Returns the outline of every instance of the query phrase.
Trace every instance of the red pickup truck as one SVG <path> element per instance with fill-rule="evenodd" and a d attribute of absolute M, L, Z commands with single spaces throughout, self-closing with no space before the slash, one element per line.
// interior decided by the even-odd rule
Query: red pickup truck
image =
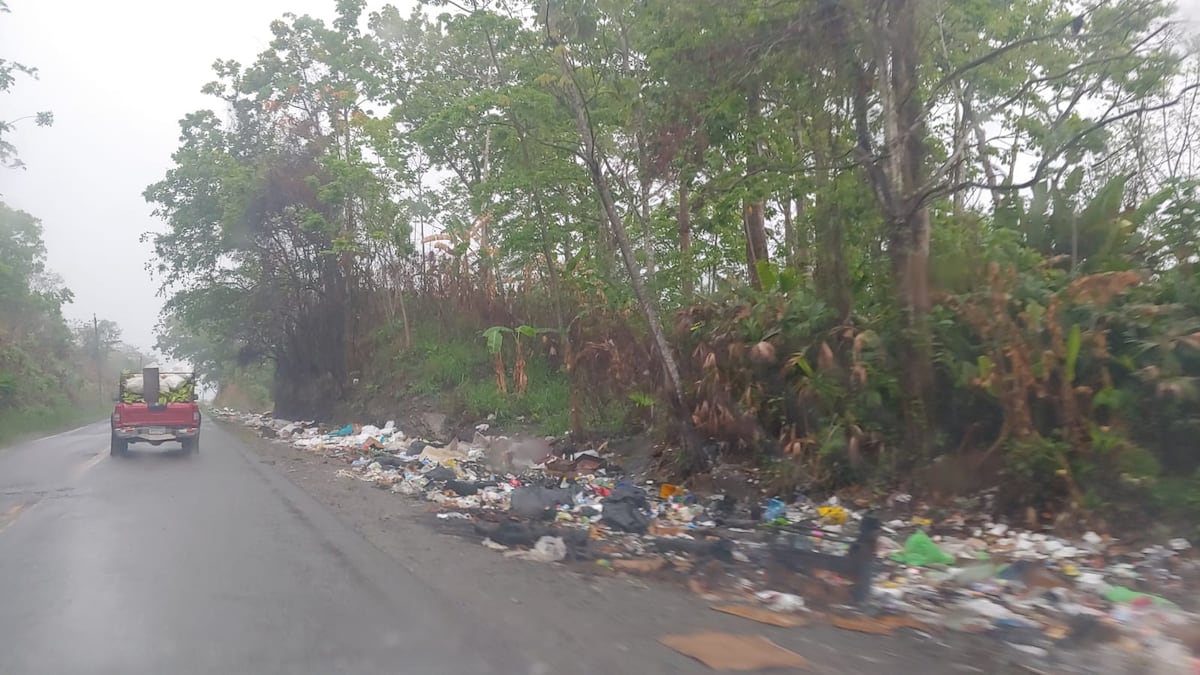
<path fill-rule="evenodd" d="M 131 443 L 146 443 L 157 446 L 167 442 L 179 442 L 186 453 L 194 453 L 199 451 L 201 415 L 194 388 L 195 377 L 193 373 L 160 373 L 157 368 L 145 368 L 142 374 L 142 391 L 135 393 L 128 391 L 126 385 L 130 380 L 125 377 L 121 378 L 119 391 L 111 420 L 112 435 L 110 452 L 112 456 L 124 455 Z M 183 395 L 160 396 L 160 376 L 177 376 L 192 383 Z"/>

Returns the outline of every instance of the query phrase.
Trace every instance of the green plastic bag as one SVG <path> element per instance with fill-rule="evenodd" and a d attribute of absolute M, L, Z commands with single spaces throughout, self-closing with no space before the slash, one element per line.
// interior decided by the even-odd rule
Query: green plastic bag
<path fill-rule="evenodd" d="M 1112 586 L 1103 593 L 1104 600 L 1118 604 L 1129 603 L 1140 598 L 1147 598 L 1151 600 L 1153 604 L 1162 607 L 1177 607 L 1174 603 L 1162 597 L 1135 591 L 1126 587 L 1120 586 Z"/>
<path fill-rule="evenodd" d="M 892 554 L 892 559 L 910 566 L 922 567 L 937 564 L 944 564 L 948 565 L 954 563 L 954 558 L 940 549 L 924 531 L 918 531 L 909 537 L 905 542 L 903 550 Z"/>

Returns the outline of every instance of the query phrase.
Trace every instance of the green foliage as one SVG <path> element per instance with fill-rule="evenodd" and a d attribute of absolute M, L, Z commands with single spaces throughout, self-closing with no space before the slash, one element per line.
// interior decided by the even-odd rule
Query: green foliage
<path fill-rule="evenodd" d="M 220 382 L 249 366 L 270 371 L 280 414 L 321 417 L 342 403 L 400 405 L 405 397 L 429 400 L 468 416 L 605 434 L 692 421 L 726 460 L 768 463 L 779 482 L 829 486 L 894 477 L 940 454 L 981 451 L 1044 502 L 1114 504 L 1130 484 L 1193 473 L 1200 465 L 1188 442 L 1200 429 L 1199 179 L 1188 125 L 1200 102 L 1200 60 L 1182 55 L 1169 4 L 1156 0 L 853 4 L 646 0 L 499 3 L 482 0 L 465 11 L 452 3 L 428 2 L 411 11 L 342 1 L 333 23 L 289 14 L 271 25 L 271 46 L 250 65 L 217 61 L 216 110 L 188 114 L 172 170 L 145 192 L 167 229 L 152 237 L 167 300 L 159 346 Z M 654 348 L 657 323 L 666 324 L 672 349 Z M 685 390 L 677 397 L 670 362 L 677 364 Z"/>
<path fill-rule="evenodd" d="M 212 404 L 216 407 L 228 407 L 240 410 L 264 411 L 272 408 L 272 386 L 273 374 L 268 366 L 258 365 L 246 367 L 236 367 L 229 371 L 223 372 L 216 381 L 218 389 Z"/>
<path fill-rule="evenodd" d="M 1155 513 L 1162 514 L 1170 521 L 1193 523 L 1193 533 L 1195 530 L 1196 519 L 1200 512 L 1200 474 L 1189 476 L 1175 476 L 1165 478 L 1157 483 L 1152 491 L 1147 495 L 1149 503 Z"/>
<path fill-rule="evenodd" d="M 493 355 L 501 354 L 502 350 L 504 333 L 513 333 L 512 329 L 504 327 L 495 326 L 487 329 L 483 332 L 483 336 L 486 340 L 488 352 Z"/>
<path fill-rule="evenodd" d="M 11 441 L 19 435 L 56 429 L 99 419 L 106 413 L 97 411 L 111 406 L 117 386 L 117 374 L 132 360 L 136 365 L 140 354 L 120 341 L 121 330 L 114 322 L 103 320 L 70 324 L 64 319 L 61 308 L 72 300 L 72 294 L 46 266 L 41 223 L 33 216 L 0 203 L 0 441 Z"/>
<path fill-rule="evenodd" d="M 1067 383 L 1074 384 L 1076 377 L 1076 367 L 1078 360 L 1081 344 L 1081 332 L 1079 326 L 1076 324 L 1071 326 L 1066 345 L 1066 357 L 1064 372 Z"/>
<path fill-rule="evenodd" d="M 24 163 L 19 159 L 16 147 L 5 138 L 15 130 L 19 122 L 31 119 L 39 127 L 51 126 L 53 122 L 53 112 L 43 111 L 15 119 L 0 119 L 0 166 L 7 168 L 24 168 Z M 38 75 L 37 68 L 0 57 L 0 94 L 6 94 L 11 91 L 20 76 L 36 79 Z M 0 2 L 0 15 L 11 13 L 6 3 Z"/>
<path fill-rule="evenodd" d="M 523 423 L 545 434 L 563 434 L 568 428 L 568 384 L 565 375 L 540 354 L 530 352 L 527 358 L 528 387 L 525 397 L 497 391 L 489 354 L 467 330 L 448 338 L 426 323 L 415 334 L 412 349 L 397 350 L 394 342 L 380 351 L 394 352 L 383 375 L 395 385 L 383 386 L 377 382 L 371 382 L 373 398 L 392 396 L 405 401 L 422 400 L 462 416 L 466 422 L 478 422 L 493 414 L 500 423 Z M 605 423 L 608 430 L 622 428 L 623 418 L 614 424 L 610 410 L 607 418 L 601 413 L 592 417 L 590 423 Z M 521 333 L 537 335 L 536 331 L 522 329 Z"/>
<path fill-rule="evenodd" d="M 1061 440 L 1042 437 L 1031 437 L 1014 441 L 1008 451 L 1008 466 L 1013 477 L 1014 485 L 1021 485 L 1026 492 L 1027 500 L 1041 493 L 1055 494 L 1061 491 L 1062 474 L 1059 472 L 1071 451 L 1070 445 Z"/>
<path fill-rule="evenodd" d="M 532 359 L 527 370 L 529 381 L 527 393 L 521 397 L 499 392 L 490 380 L 476 380 L 462 384 L 455 393 L 462 398 L 463 412 L 471 419 L 483 419 L 493 414 L 500 424 L 524 423 L 547 435 L 561 435 L 569 430 L 568 403 L 569 399 L 568 382 L 564 374 L 553 369 L 541 359 Z M 617 400 L 611 400 L 584 412 L 584 427 L 587 432 L 605 436 L 623 432 L 629 425 L 630 404 Z"/>
<path fill-rule="evenodd" d="M 418 396 L 435 395 L 463 384 L 482 375 L 487 385 L 492 386 L 487 377 L 488 362 L 485 355 L 481 355 L 477 346 L 468 341 L 448 340 L 438 338 L 418 339 L 411 351 L 399 354 L 394 362 L 400 371 L 399 376 L 406 384 L 409 391 Z"/>

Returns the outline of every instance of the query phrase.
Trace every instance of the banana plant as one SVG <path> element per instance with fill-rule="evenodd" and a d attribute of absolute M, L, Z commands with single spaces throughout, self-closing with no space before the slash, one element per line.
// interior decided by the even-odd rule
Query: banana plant
<path fill-rule="evenodd" d="M 1080 273 L 1102 271 L 1124 266 L 1121 258 L 1136 245 L 1138 228 L 1145 215 L 1141 211 L 1124 208 L 1123 202 L 1128 176 L 1120 175 L 1112 178 L 1101 187 L 1090 200 L 1081 202 L 1077 197 L 1083 188 L 1084 172 L 1083 167 L 1077 167 L 1060 182 L 1052 181 L 1034 185 L 1030 200 L 1014 195 L 1000 205 L 996 214 L 997 225 L 1021 232 L 1026 244 L 1050 258 L 1070 260 L 1072 270 Z"/>
<path fill-rule="evenodd" d="M 502 326 L 493 326 L 482 332 L 489 352 L 493 358 L 493 364 L 498 390 L 504 394 L 508 394 L 507 371 L 504 361 L 503 350 L 506 335 L 512 335 L 515 349 L 515 356 L 513 372 L 513 392 L 519 397 L 523 397 L 527 389 L 526 361 L 521 337 L 533 339 L 540 335 L 557 332 L 557 329 L 536 328 L 526 325 L 521 325 L 514 328 Z"/>

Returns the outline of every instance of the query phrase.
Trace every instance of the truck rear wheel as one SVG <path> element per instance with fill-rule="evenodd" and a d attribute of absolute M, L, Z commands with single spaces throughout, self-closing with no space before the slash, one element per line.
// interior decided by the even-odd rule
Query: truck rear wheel
<path fill-rule="evenodd" d="M 189 439 L 185 439 L 180 442 L 184 451 L 190 454 L 196 454 L 199 450 L 199 443 L 200 439 L 198 434 L 194 437 Z"/>
<path fill-rule="evenodd" d="M 110 456 L 116 457 L 124 455 L 127 451 L 128 447 L 128 442 L 118 438 L 114 431 L 111 437 L 110 452 Z"/>

